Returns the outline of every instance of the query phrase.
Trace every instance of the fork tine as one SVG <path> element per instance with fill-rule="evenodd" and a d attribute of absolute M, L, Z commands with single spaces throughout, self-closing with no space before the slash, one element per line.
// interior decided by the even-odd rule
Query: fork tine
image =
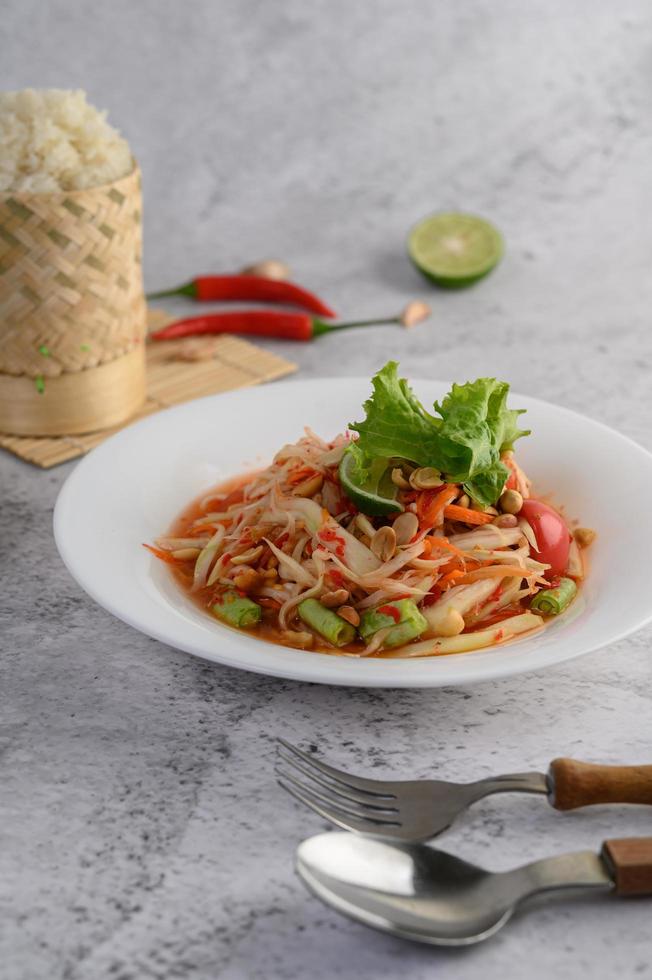
<path fill-rule="evenodd" d="M 286 764 L 301 773 L 319 786 L 330 791 L 333 795 L 351 803 L 358 803 L 371 810 L 389 811 L 398 812 L 398 807 L 392 804 L 398 802 L 396 798 L 376 796 L 350 789 L 342 784 L 334 782 L 323 777 L 318 770 L 304 765 L 297 757 L 279 749 L 278 758 Z"/>
<path fill-rule="evenodd" d="M 284 739 L 280 737 L 276 740 L 289 751 L 300 758 L 308 765 L 317 769 L 337 782 L 349 788 L 373 795 L 388 798 L 395 798 L 395 794 L 388 790 L 387 784 L 380 781 L 354 776 L 335 768 L 304 752 Z"/>
<path fill-rule="evenodd" d="M 342 800 L 333 797 L 303 782 L 290 773 L 277 767 L 275 771 L 278 777 L 290 783 L 296 788 L 309 795 L 315 800 L 327 805 L 346 815 L 372 821 L 383 822 L 399 823 L 399 816 L 397 811 L 382 811 Z"/>
<path fill-rule="evenodd" d="M 325 808 L 315 802 L 305 793 L 279 778 L 278 782 L 281 787 L 293 797 L 307 806 L 323 818 L 345 830 L 363 833 L 377 832 L 378 824 L 372 821 L 366 821 L 355 818 L 347 818 L 343 815 L 339 816 L 336 812 Z M 389 824 L 381 825 L 388 828 L 395 825 Z"/>

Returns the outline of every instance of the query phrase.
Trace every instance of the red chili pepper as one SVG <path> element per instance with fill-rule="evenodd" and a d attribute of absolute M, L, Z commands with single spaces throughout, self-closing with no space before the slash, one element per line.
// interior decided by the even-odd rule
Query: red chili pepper
<path fill-rule="evenodd" d="M 235 334 L 251 335 L 299 341 L 309 341 L 318 336 L 343 329 L 364 326 L 401 323 L 398 317 L 377 320 L 359 321 L 330 324 L 304 313 L 295 313 L 270 310 L 240 310 L 236 311 L 222 312 L 178 320 L 150 334 L 152 340 L 168 340 L 200 335 Z"/>
<path fill-rule="evenodd" d="M 176 288 L 147 295 L 149 300 L 178 295 L 188 296 L 198 301 L 248 301 L 278 303 L 296 306 L 327 318 L 334 318 L 337 314 L 315 294 L 294 283 L 275 280 L 260 276 L 250 275 L 215 275 L 196 278 Z"/>
<path fill-rule="evenodd" d="M 378 612 L 382 614 L 386 615 L 393 619 L 395 623 L 399 623 L 401 616 L 400 612 L 395 606 L 389 605 L 384 605 L 378 608 Z"/>
<path fill-rule="evenodd" d="M 335 555 L 341 559 L 344 559 L 345 555 L 345 540 L 337 532 L 334 528 L 326 527 L 320 530 L 317 535 L 320 540 L 324 542 L 335 543 Z"/>
<path fill-rule="evenodd" d="M 488 603 L 495 601 L 501 597 L 504 591 L 502 586 L 502 582 L 499 582 L 496 588 L 488 597 L 485 601 Z"/>
<path fill-rule="evenodd" d="M 330 569 L 328 573 L 328 578 L 336 588 L 342 588 L 345 584 L 345 580 L 343 574 L 339 570 L 335 569 Z"/>
<path fill-rule="evenodd" d="M 440 597 L 442 593 L 441 588 L 438 593 L 432 592 L 427 593 L 423 600 L 422 604 L 424 607 L 428 607 L 435 603 Z"/>

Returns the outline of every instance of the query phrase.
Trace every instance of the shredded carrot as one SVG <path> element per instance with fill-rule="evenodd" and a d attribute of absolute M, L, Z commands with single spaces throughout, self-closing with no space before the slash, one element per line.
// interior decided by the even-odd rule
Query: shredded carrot
<path fill-rule="evenodd" d="M 429 490 L 422 491 L 417 498 L 417 514 L 421 527 L 431 527 L 435 526 L 440 515 L 445 512 L 446 508 L 457 495 L 460 489 L 455 485 L 445 484 L 435 491 Z"/>
<path fill-rule="evenodd" d="M 448 504 L 444 510 L 444 516 L 449 519 L 473 525 L 483 525 L 489 523 L 495 519 L 493 515 L 452 504 Z"/>
<path fill-rule="evenodd" d="M 214 524 L 202 524 L 190 529 L 188 533 L 189 536 L 193 537 L 197 536 L 206 532 L 215 533 L 217 529 Z"/>
<path fill-rule="evenodd" d="M 475 569 L 465 574 L 463 584 L 474 582 L 482 579 L 495 577 L 500 578 L 514 576 L 525 578 L 533 577 L 536 573 L 527 570 L 517 566 L 501 565 L 492 565 Z"/>
<path fill-rule="evenodd" d="M 460 560 L 455 557 L 453 557 L 445 564 L 438 569 L 440 575 L 445 575 L 452 571 L 460 569 L 461 567 L 463 571 L 465 567 L 463 563 L 460 565 Z"/>
<path fill-rule="evenodd" d="M 316 475 L 316 471 L 312 467 L 303 466 L 293 471 L 287 476 L 287 482 L 292 485 L 299 483 L 311 476 Z"/>
<path fill-rule="evenodd" d="M 142 545 L 159 559 L 169 564 L 176 565 L 180 564 L 180 560 L 173 557 L 171 553 L 145 543 Z"/>
<path fill-rule="evenodd" d="M 423 539 L 423 551 L 419 557 L 423 558 L 427 558 L 431 555 L 432 547 L 430 538 L 427 537 Z"/>
<path fill-rule="evenodd" d="M 470 559 L 477 561 L 470 553 L 466 553 L 449 542 L 447 538 L 443 537 L 428 536 L 424 541 L 427 542 L 429 554 L 432 549 L 439 549 L 448 551 L 457 556 L 466 560 Z"/>
<path fill-rule="evenodd" d="M 459 569 L 455 569 L 450 571 L 437 581 L 437 585 L 441 589 L 445 589 L 457 582 L 459 585 L 459 580 L 465 577 L 465 573 Z"/>

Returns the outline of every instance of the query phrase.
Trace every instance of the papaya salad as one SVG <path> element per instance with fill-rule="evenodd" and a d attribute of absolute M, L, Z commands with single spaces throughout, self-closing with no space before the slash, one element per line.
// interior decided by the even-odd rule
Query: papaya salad
<path fill-rule="evenodd" d="M 328 442 L 308 429 L 297 442 L 280 447 L 269 467 L 229 481 L 188 506 L 169 533 L 146 547 L 172 567 L 175 577 L 208 614 L 227 625 L 272 642 L 308 651 L 363 657 L 407 658 L 460 653 L 485 648 L 542 628 L 571 605 L 584 574 L 583 552 L 596 535 L 586 527 L 571 532 L 563 516 L 550 504 L 538 499 L 514 452 L 514 444 L 530 432 L 519 427 L 521 411 L 507 408 L 508 384 L 488 377 L 457 385 L 429 412 L 419 401 L 393 361 L 372 378 L 373 392 L 364 406 L 365 418 Z"/>

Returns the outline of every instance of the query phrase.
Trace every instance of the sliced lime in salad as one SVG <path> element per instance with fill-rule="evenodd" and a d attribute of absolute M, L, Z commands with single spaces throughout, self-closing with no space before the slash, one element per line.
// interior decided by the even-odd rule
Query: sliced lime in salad
<path fill-rule="evenodd" d="M 358 475 L 355 471 L 355 460 L 351 453 L 347 451 L 342 458 L 339 468 L 339 475 L 342 488 L 348 497 L 362 513 L 371 516 L 379 516 L 391 513 L 404 511 L 403 505 L 397 500 L 398 488 L 391 480 L 391 469 L 386 460 L 379 460 L 372 467 L 367 480 L 364 484 L 359 482 Z"/>
<path fill-rule="evenodd" d="M 408 238 L 408 253 L 415 266 L 428 278 L 441 286 L 449 288 L 459 288 L 470 285 L 488 274 L 499 263 L 504 251 L 504 243 L 501 235 L 493 225 L 484 219 L 471 214 L 457 213 L 437 213 L 424 218 L 411 231 Z"/>

